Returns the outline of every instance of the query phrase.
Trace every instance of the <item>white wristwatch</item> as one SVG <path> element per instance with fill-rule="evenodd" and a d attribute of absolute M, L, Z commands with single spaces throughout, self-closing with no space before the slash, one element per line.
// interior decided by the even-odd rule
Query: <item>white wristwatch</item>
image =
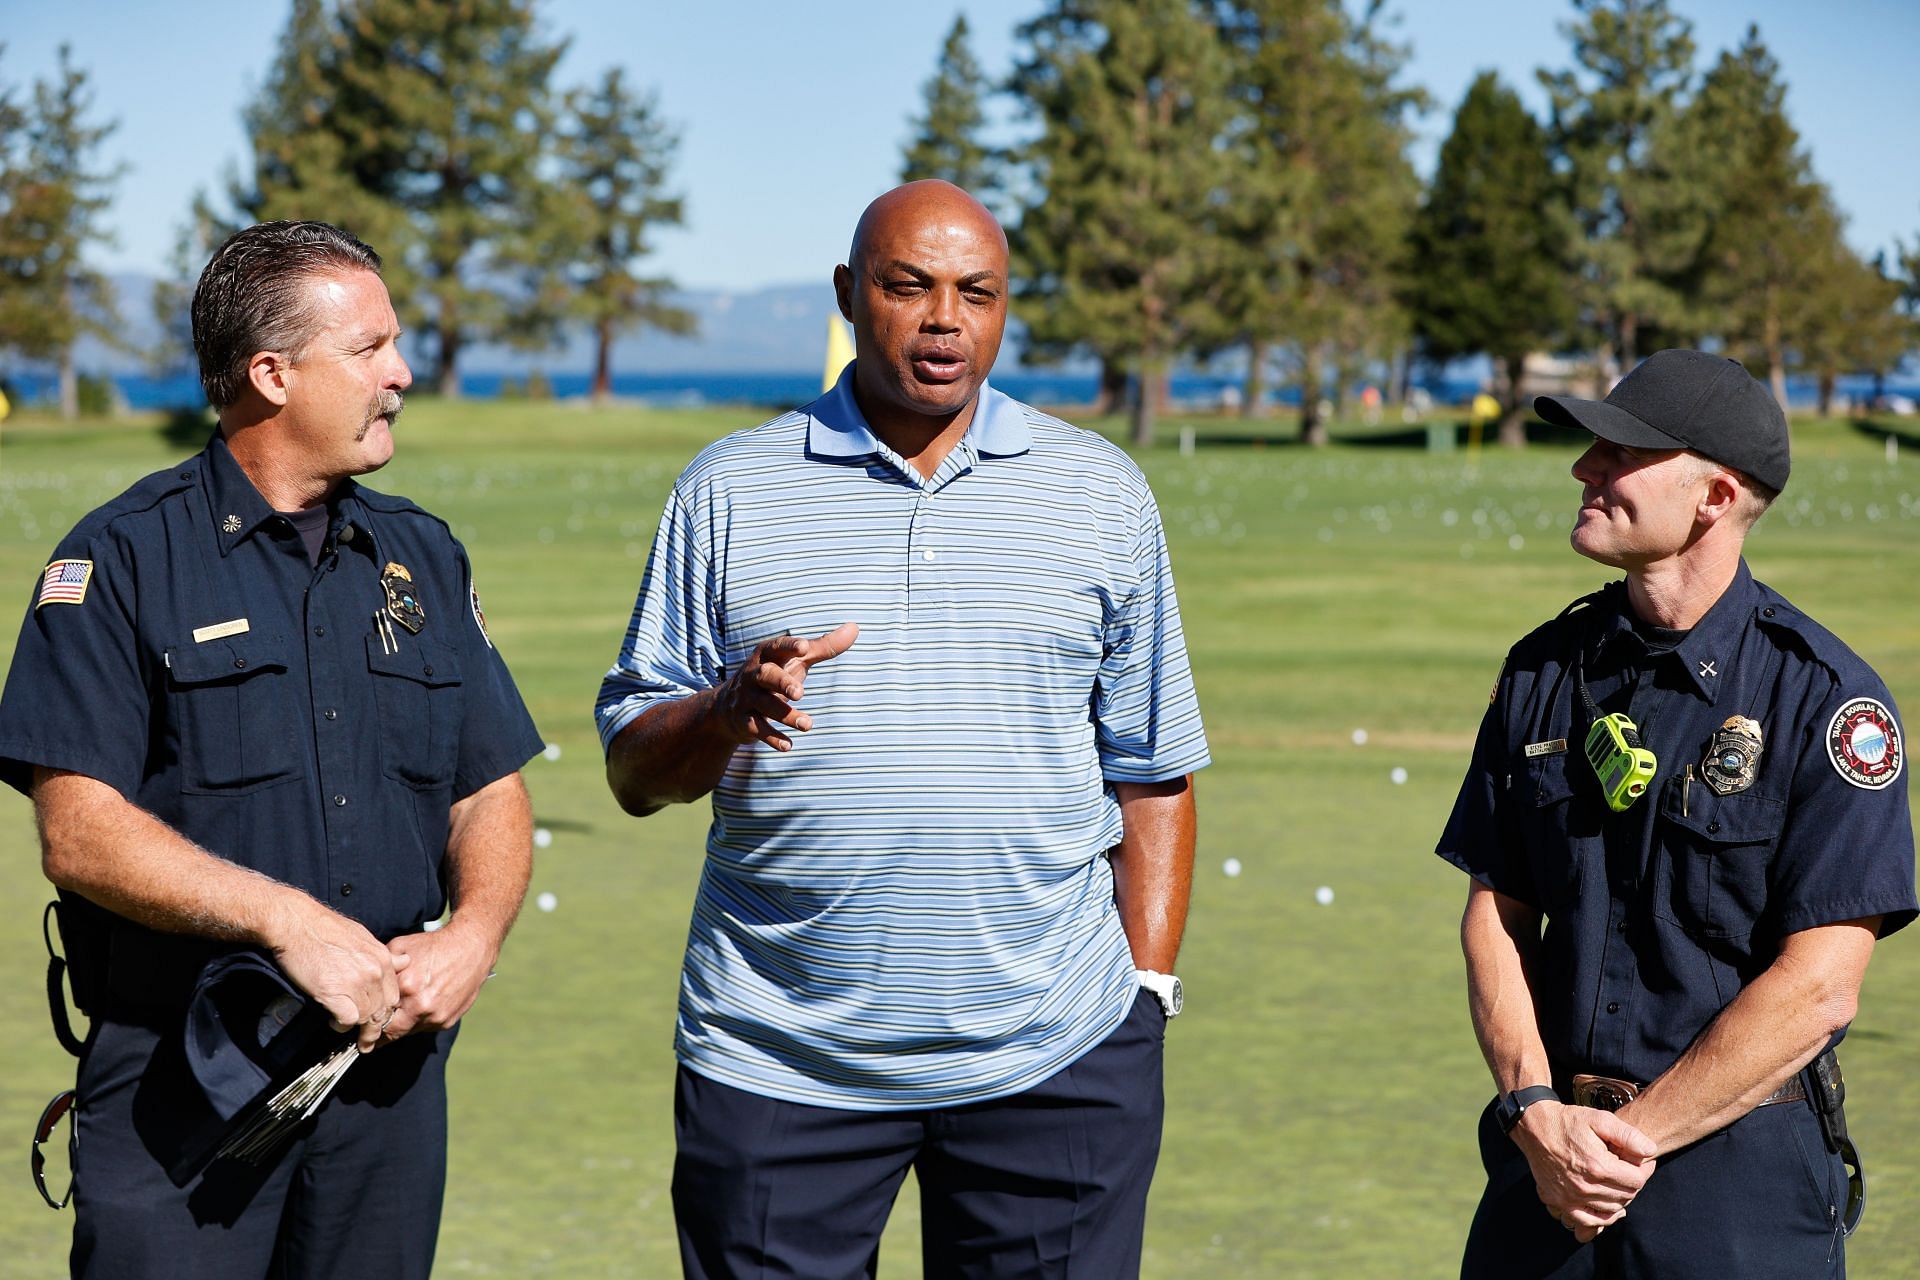
<path fill-rule="evenodd" d="M 1136 970 L 1135 974 L 1140 985 L 1150 991 L 1157 997 L 1166 1016 L 1170 1019 L 1178 1015 L 1183 1008 L 1183 989 L 1181 981 L 1177 976 L 1150 970 Z"/>

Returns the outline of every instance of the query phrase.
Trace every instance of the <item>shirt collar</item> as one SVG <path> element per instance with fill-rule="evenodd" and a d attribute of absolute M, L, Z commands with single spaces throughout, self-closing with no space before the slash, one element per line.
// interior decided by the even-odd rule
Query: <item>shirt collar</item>
<path fill-rule="evenodd" d="M 1731 679 L 1731 665 L 1738 654 L 1741 636 L 1759 603 L 1758 589 L 1743 558 L 1727 588 L 1678 645 L 1655 659 L 1677 662 L 1694 688 L 1710 706 L 1717 702 L 1719 689 Z M 1633 631 L 1630 602 L 1624 589 L 1620 591 L 1618 613 L 1604 625 L 1598 649 L 1603 652 Z"/>
<path fill-rule="evenodd" d="M 278 515 L 253 484 L 231 452 L 223 431 L 217 430 L 204 451 L 204 485 L 213 520 L 214 536 L 223 557 L 254 533 L 264 522 Z M 359 548 L 377 559 L 378 550 L 363 505 L 357 497 L 358 484 L 350 477 L 341 481 L 331 502 L 335 512 L 330 523 L 330 535 L 337 536 L 343 523 L 351 521 L 355 527 Z"/>
<path fill-rule="evenodd" d="M 858 405 L 853 393 L 855 363 L 849 362 L 831 390 L 801 410 L 808 415 L 807 449 L 810 455 L 826 458 L 850 459 L 868 457 L 880 452 L 881 444 Z M 983 382 L 977 394 L 975 413 L 962 442 L 981 457 L 1012 457 L 1029 451 L 1032 441 L 1031 427 L 1019 403 Z"/>
<path fill-rule="evenodd" d="M 1731 682 L 1731 665 L 1739 651 L 1741 637 L 1757 606 L 1757 588 L 1743 558 L 1730 585 L 1672 653 L 1700 693 L 1710 705 L 1717 701 L 1718 689 Z"/>
<path fill-rule="evenodd" d="M 213 523 L 216 542 L 223 557 L 276 513 L 258 491 L 232 454 L 224 433 L 217 429 L 205 450 L 204 483 Z"/>

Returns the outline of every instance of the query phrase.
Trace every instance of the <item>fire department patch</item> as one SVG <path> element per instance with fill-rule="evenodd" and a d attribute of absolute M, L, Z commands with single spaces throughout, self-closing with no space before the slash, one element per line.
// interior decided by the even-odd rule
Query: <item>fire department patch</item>
<path fill-rule="evenodd" d="M 1845 703 L 1831 721 L 1826 736 L 1829 757 L 1838 773 L 1851 784 L 1866 789 L 1881 789 L 1893 783 L 1902 772 L 1903 758 L 1899 727 L 1887 706 L 1872 698 L 1854 698 Z"/>
<path fill-rule="evenodd" d="M 489 648 L 493 648 L 487 628 L 486 621 L 477 592 L 477 586 L 470 581 L 470 604 L 473 617 L 482 636 Z"/>

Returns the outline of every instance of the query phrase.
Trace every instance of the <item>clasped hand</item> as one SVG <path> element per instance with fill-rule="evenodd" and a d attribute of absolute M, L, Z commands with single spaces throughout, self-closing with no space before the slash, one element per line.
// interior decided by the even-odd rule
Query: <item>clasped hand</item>
<path fill-rule="evenodd" d="M 1548 1211 L 1582 1242 L 1592 1240 L 1606 1226 L 1618 1221 L 1655 1170 L 1657 1148 L 1641 1131 L 1609 1111 L 1544 1102 L 1528 1109 L 1512 1135 L 1529 1162 L 1538 1195 Z"/>

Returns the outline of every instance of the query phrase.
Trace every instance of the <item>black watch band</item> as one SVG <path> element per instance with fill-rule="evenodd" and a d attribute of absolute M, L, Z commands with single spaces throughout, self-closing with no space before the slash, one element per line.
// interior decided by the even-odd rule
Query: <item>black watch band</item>
<path fill-rule="evenodd" d="M 1496 1115 L 1503 1133 L 1509 1134 L 1518 1123 L 1526 1109 L 1535 1103 L 1550 1100 L 1559 1100 L 1556 1090 L 1549 1085 L 1535 1085 L 1525 1087 L 1500 1096 L 1496 1102 Z"/>

